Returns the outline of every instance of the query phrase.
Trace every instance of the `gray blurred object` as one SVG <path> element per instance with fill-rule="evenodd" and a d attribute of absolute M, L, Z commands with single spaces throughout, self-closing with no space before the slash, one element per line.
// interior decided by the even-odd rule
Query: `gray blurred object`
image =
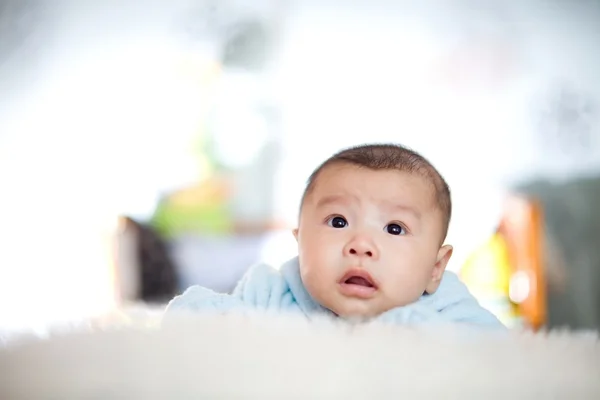
<path fill-rule="evenodd" d="M 559 80 L 549 87 L 548 91 L 541 94 L 541 99 L 535 102 L 542 105 L 540 110 L 536 113 L 539 117 L 536 127 L 540 145 L 553 153 L 574 154 L 581 156 L 587 155 L 591 150 L 595 123 L 598 119 L 597 106 L 591 94 L 585 90 L 578 87 L 568 80 Z"/>
<path fill-rule="evenodd" d="M 17 50 L 23 46 L 33 34 L 41 19 L 43 11 L 43 6 L 39 1 L 31 0 L 2 0 L 0 3 L 0 65 L 12 55 Z"/>
<path fill-rule="evenodd" d="M 56 27 L 59 22 L 57 16 L 61 11 L 62 4 L 57 0 L 55 4 L 47 1 L 37 0 L 0 0 L 0 126 L 3 118 L 2 114 L 7 106 L 13 101 L 15 95 L 19 95 L 34 86 L 39 77 L 43 72 L 48 58 L 52 56 L 52 48 L 55 38 Z M 0 136 L 7 133 L 0 128 Z"/>
<path fill-rule="evenodd" d="M 259 261 L 261 257 L 261 247 L 267 239 L 262 235 L 255 235 L 251 236 L 225 236 L 221 237 L 199 236 L 184 236 L 176 238 L 170 242 L 169 246 L 171 255 L 177 267 L 179 290 L 183 291 L 190 286 L 198 284 L 218 292 L 226 293 L 232 291 L 237 283 L 252 264 Z"/>
<path fill-rule="evenodd" d="M 241 21 L 233 26 L 227 34 L 226 40 L 222 52 L 222 62 L 227 67 L 235 67 L 252 70 L 261 70 L 264 66 L 269 56 L 270 46 L 269 39 L 269 35 L 265 25 L 261 21 L 249 19 L 250 20 Z"/>
<path fill-rule="evenodd" d="M 205 39 L 214 40 L 217 44 L 219 57 L 225 68 L 237 68 L 253 72 L 260 72 L 273 55 L 274 47 L 274 35 L 280 26 L 284 1 L 280 0 L 267 0 L 243 3 L 232 1 L 205 0 L 190 5 L 179 20 L 182 24 L 175 29 L 192 42 Z"/>
<path fill-rule="evenodd" d="M 50 38 L 55 32 L 48 28 L 54 21 L 58 23 L 56 31 L 76 35 L 70 28 L 79 29 L 78 23 L 93 16 L 92 25 L 98 24 L 101 35 L 109 35 L 116 32 L 125 33 L 146 30 L 161 30 L 168 26 L 167 31 L 189 42 L 216 42 L 224 64 L 254 70 L 260 69 L 272 53 L 271 38 L 280 25 L 284 1 L 280 0 L 259 0 L 252 2 L 247 2 L 228 0 L 181 0 L 165 3 L 157 0 L 114 2 L 71 2 L 58 0 L 51 2 L 40 0 L 1 0 L 0 5 L 0 65 L 17 52 L 31 53 L 48 44 Z M 39 39 L 39 45 L 30 41 Z M 79 16 L 81 20 L 71 18 Z"/>
<path fill-rule="evenodd" d="M 523 193 L 534 196 L 542 201 L 544 207 L 546 228 L 550 247 L 546 253 L 547 261 L 554 264 L 550 276 L 563 276 L 557 281 L 549 280 L 548 293 L 549 308 L 548 315 L 550 328 L 567 326 L 573 328 L 600 329 L 600 213 L 597 208 L 600 203 L 600 177 L 578 179 L 563 183 L 552 183 L 545 181 L 537 181 L 522 185 L 518 190 Z"/>
<path fill-rule="evenodd" d="M 116 243 L 115 249 L 117 297 L 120 304 L 139 302 L 151 304 L 160 304 L 168 302 L 171 298 L 177 294 L 178 284 L 177 270 L 168 248 L 168 244 L 154 231 L 152 227 L 128 217 L 120 217 L 119 226 L 115 239 Z"/>

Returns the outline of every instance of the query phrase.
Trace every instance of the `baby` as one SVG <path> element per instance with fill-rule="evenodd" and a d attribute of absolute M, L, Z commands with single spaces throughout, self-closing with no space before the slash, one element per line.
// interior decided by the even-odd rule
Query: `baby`
<path fill-rule="evenodd" d="M 395 323 L 415 323 L 428 322 L 463 323 L 494 328 L 503 328 L 502 324 L 479 304 L 454 274 L 445 270 L 452 253 L 452 247 L 444 243 L 447 234 L 451 213 L 451 199 L 448 185 L 435 168 L 421 155 L 402 146 L 389 144 L 375 144 L 349 148 L 330 157 L 311 174 L 302 199 L 298 227 L 293 232 L 298 244 L 299 255 L 277 269 L 262 264 L 250 268 L 231 295 L 217 293 L 196 285 L 171 301 L 167 308 L 167 315 L 178 310 L 212 311 L 223 312 L 250 309 L 296 313 L 306 316 L 325 315 L 347 319 L 373 319 Z"/>

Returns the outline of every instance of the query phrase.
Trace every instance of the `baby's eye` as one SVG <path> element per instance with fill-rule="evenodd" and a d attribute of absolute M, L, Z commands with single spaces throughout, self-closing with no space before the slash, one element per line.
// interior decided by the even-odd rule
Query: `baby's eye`
<path fill-rule="evenodd" d="M 392 224 L 388 224 L 385 228 L 385 229 L 389 234 L 394 235 L 404 235 L 406 232 L 404 228 L 401 225 L 393 223 Z"/>
<path fill-rule="evenodd" d="M 334 228 L 345 228 L 348 224 L 348 223 L 343 217 L 337 216 L 336 217 L 330 218 L 328 221 L 328 225 Z"/>

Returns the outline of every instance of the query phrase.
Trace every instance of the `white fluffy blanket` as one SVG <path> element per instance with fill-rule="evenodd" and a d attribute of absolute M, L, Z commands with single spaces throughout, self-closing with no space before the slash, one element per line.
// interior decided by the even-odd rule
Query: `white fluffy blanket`
<path fill-rule="evenodd" d="M 257 399 L 497 399 L 600 399 L 600 343 L 596 334 L 552 333 L 467 334 L 449 327 L 432 330 L 374 325 L 351 326 L 327 321 L 309 323 L 302 320 L 257 315 L 253 316 L 199 316 L 181 319 L 161 328 L 139 322 L 118 328 L 83 330 L 55 335 L 48 339 L 14 343 L 0 350 L 0 399 L 7 399 Z"/>

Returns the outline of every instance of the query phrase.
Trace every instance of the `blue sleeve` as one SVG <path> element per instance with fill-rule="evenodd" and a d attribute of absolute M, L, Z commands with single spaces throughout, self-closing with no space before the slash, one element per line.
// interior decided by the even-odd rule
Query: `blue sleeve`
<path fill-rule="evenodd" d="M 192 286 L 186 290 L 183 294 L 177 296 L 169 302 L 166 309 L 166 313 L 185 311 L 190 312 L 198 311 L 205 312 L 222 313 L 234 310 L 241 310 L 246 307 L 244 303 L 240 298 L 227 294 L 217 293 L 209 289 L 199 286 Z"/>
<path fill-rule="evenodd" d="M 294 310 L 295 303 L 288 286 L 279 271 L 263 264 L 259 264 L 249 269 L 237 285 L 232 294 L 221 294 L 200 286 L 193 286 L 189 288 L 182 294 L 171 300 L 166 309 L 166 313 L 182 311 L 224 313 L 232 311 L 246 311 L 250 309 L 268 311 Z"/>

